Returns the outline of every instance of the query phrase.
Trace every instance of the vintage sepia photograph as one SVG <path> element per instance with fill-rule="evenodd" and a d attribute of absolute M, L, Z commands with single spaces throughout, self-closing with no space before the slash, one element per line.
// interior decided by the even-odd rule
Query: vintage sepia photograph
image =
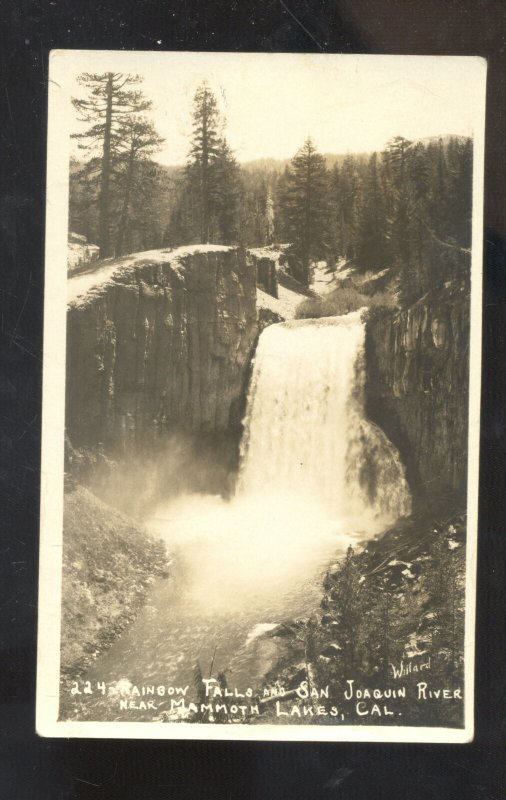
<path fill-rule="evenodd" d="M 135 52 L 59 50 L 50 59 L 37 722 L 40 735 L 76 737 L 464 742 L 472 739 L 480 381 L 483 166 L 486 63 L 474 57 Z"/>

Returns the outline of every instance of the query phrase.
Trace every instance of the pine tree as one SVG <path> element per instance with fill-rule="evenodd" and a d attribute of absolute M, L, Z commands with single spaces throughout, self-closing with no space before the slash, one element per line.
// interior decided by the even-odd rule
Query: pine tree
<path fill-rule="evenodd" d="M 433 162 L 434 164 L 432 186 L 432 228 L 438 237 L 442 238 L 448 234 L 449 210 L 449 199 L 448 195 L 449 185 L 449 178 L 444 145 L 443 140 L 440 138 L 437 144 L 437 148 Z"/>
<path fill-rule="evenodd" d="M 309 136 L 302 147 L 292 159 L 282 202 L 286 228 L 296 261 L 296 275 L 304 285 L 309 286 L 311 261 L 327 255 L 329 245 L 328 224 L 329 198 L 329 186 L 328 175 L 324 158 L 316 149 Z"/>
<path fill-rule="evenodd" d="M 274 206 L 270 184 L 270 177 L 261 167 L 257 172 L 243 171 L 241 176 L 240 211 L 241 242 L 247 247 L 260 247 L 272 242 L 274 234 Z"/>
<path fill-rule="evenodd" d="M 164 242 L 167 246 L 176 247 L 189 243 L 200 242 L 200 227 L 197 214 L 194 208 L 193 197 L 191 190 L 186 177 L 178 181 L 176 192 L 176 197 L 165 233 Z"/>
<path fill-rule="evenodd" d="M 217 242 L 229 244 L 239 239 L 239 208 L 242 191 L 240 169 L 223 133 L 224 123 L 220 115 L 215 95 L 204 81 L 197 89 L 194 100 L 191 146 L 188 157 L 184 178 L 179 191 L 179 201 L 172 215 L 169 235 L 180 242 L 197 241 L 202 243 Z"/>
<path fill-rule="evenodd" d="M 388 236 L 394 265 L 400 277 L 400 289 L 401 301 L 405 306 L 420 294 L 420 275 L 416 263 L 415 243 L 416 237 L 414 226 L 416 203 L 411 182 L 410 168 L 412 163 L 413 153 L 413 143 L 401 136 L 397 136 L 388 142 L 385 154 L 385 158 L 389 169 L 392 197 Z"/>
<path fill-rule="evenodd" d="M 329 609 L 333 615 L 336 623 L 333 637 L 342 651 L 342 663 L 345 671 L 352 671 L 359 670 L 363 660 L 367 642 L 366 631 L 370 618 L 370 590 L 368 586 L 364 585 L 354 550 L 349 546 L 335 573 L 329 575 L 326 582 L 329 593 Z"/>
<path fill-rule="evenodd" d="M 100 158 L 92 158 L 83 165 L 76 159 L 71 159 L 69 174 L 69 230 L 85 235 L 89 242 L 96 242 L 98 238 L 97 214 L 100 167 Z"/>
<path fill-rule="evenodd" d="M 210 195 L 211 204 L 210 211 L 210 219 L 214 234 L 213 239 L 227 245 L 237 241 L 239 236 L 239 203 L 241 192 L 240 168 L 226 140 L 222 139 L 219 144 L 217 155 L 211 174 L 212 180 Z"/>
<path fill-rule="evenodd" d="M 275 212 L 273 195 L 269 187 L 266 185 L 265 204 L 265 244 L 272 244 L 274 235 L 275 225 Z"/>
<path fill-rule="evenodd" d="M 144 117 L 129 115 L 122 123 L 118 131 L 118 138 L 121 143 L 115 165 L 118 185 L 122 199 L 116 241 L 116 255 L 121 255 L 124 251 L 125 234 L 130 220 L 130 212 L 132 196 L 135 189 L 139 193 L 145 193 L 150 176 L 146 169 L 141 172 L 138 168 L 139 163 L 148 159 L 157 151 L 164 140 L 157 133 L 152 123 Z"/>
<path fill-rule="evenodd" d="M 401 136 L 395 136 L 387 143 L 386 154 L 386 158 L 391 170 L 394 188 L 399 193 L 406 190 L 407 183 L 409 176 L 409 164 L 412 153 L 413 143 Z"/>
<path fill-rule="evenodd" d="M 388 262 L 386 227 L 386 216 L 380 177 L 377 153 L 373 153 L 369 160 L 357 230 L 356 257 L 358 267 L 362 270 L 379 270 L 385 267 Z"/>
<path fill-rule="evenodd" d="M 91 124 L 87 130 L 74 136 L 79 142 L 79 147 L 91 154 L 100 152 L 97 176 L 99 181 L 98 200 L 98 243 L 101 249 L 101 258 L 111 255 L 110 226 L 111 188 L 114 157 L 121 142 L 120 128 L 126 117 L 149 109 L 152 105 L 139 91 L 133 88 L 143 80 L 140 76 L 120 73 L 107 72 L 102 74 L 84 73 L 78 77 L 78 82 L 88 90 L 88 95 L 85 99 L 75 98 L 71 101 L 80 115 L 79 120 Z"/>
<path fill-rule="evenodd" d="M 472 214 L 472 167 L 473 155 L 472 140 L 468 139 L 461 141 L 457 139 L 451 139 L 448 145 L 447 158 L 449 175 L 448 180 L 450 218 L 449 225 L 451 234 L 455 241 L 464 248 L 469 248 L 471 244 Z"/>
<path fill-rule="evenodd" d="M 338 256 L 343 254 L 343 228 L 342 211 L 340 199 L 340 171 L 336 162 L 329 174 L 329 234 L 331 257 L 329 266 L 335 269 L 336 263 Z"/>
<path fill-rule="evenodd" d="M 361 201 L 361 182 L 356 159 L 349 154 L 345 159 L 339 174 L 338 195 L 338 203 L 341 234 L 341 255 L 348 260 L 352 260 L 356 257 L 358 238 L 358 231 Z"/>
<path fill-rule="evenodd" d="M 446 142 L 441 138 L 436 142 L 431 142 L 425 149 L 426 168 L 428 173 L 427 186 L 421 210 L 417 207 L 416 217 L 423 229 L 425 241 L 423 263 L 424 269 L 419 271 L 420 289 L 427 291 L 441 286 L 449 280 L 469 279 L 472 187 L 472 144 L 470 140 L 451 139 Z"/>
<path fill-rule="evenodd" d="M 220 151 L 220 131 L 221 123 L 216 98 L 205 81 L 198 87 L 194 99 L 191 148 L 189 154 L 187 168 L 187 178 L 196 208 L 198 217 L 200 241 L 205 244 L 211 241 L 211 217 L 213 209 L 213 201 L 216 191 L 216 166 Z"/>
<path fill-rule="evenodd" d="M 289 223 L 287 217 L 285 201 L 290 175 L 290 170 L 287 164 L 277 178 L 275 187 L 273 200 L 274 204 L 274 236 L 277 241 L 287 243 L 290 237 L 289 230 Z"/>
<path fill-rule="evenodd" d="M 419 294 L 427 287 L 431 280 L 430 267 L 430 259 L 428 255 L 428 204 L 430 189 L 430 172 L 426 149 L 421 142 L 412 147 L 409 165 L 409 176 L 411 187 L 411 194 L 413 213 L 413 248 L 416 267 L 416 288 Z"/>
<path fill-rule="evenodd" d="M 158 248 L 164 245 L 164 233 L 172 206 L 171 197 L 171 187 L 166 174 L 161 166 L 149 158 L 138 161 L 136 166 L 123 247 L 123 252 L 133 252 Z"/>

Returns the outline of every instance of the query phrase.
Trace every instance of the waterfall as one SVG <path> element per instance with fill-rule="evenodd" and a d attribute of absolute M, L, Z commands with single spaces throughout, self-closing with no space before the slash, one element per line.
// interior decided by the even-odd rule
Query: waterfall
<path fill-rule="evenodd" d="M 400 457 L 383 432 L 364 417 L 364 353 L 365 329 L 359 312 L 340 317 L 288 322 L 270 326 L 261 333 L 255 357 L 241 447 L 241 462 L 235 495 L 228 500 L 212 495 L 183 495 L 160 506 L 149 523 L 153 532 L 165 537 L 170 551 L 180 555 L 185 587 L 185 601 L 206 613 L 247 613 L 256 622 L 270 622 L 286 614 L 302 614 L 320 595 L 322 570 L 353 541 L 362 542 L 410 511 L 410 497 Z"/>
<path fill-rule="evenodd" d="M 295 496 L 318 502 L 326 512 L 340 518 L 381 517 L 396 518 L 410 513 L 411 505 L 404 469 L 397 451 L 381 430 L 365 418 L 364 406 L 365 362 L 365 327 L 359 311 L 345 316 L 293 321 L 273 325 L 264 330 L 258 342 L 248 400 L 244 434 L 241 446 L 241 466 L 238 484 L 238 495 L 254 495 L 266 489 L 275 494 Z"/>
<path fill-rule="evenodd" d="M 152 532 L 165 538 L 172 557 L 171 579 L 153 588 L 143 617 L 119 643 L 109 676 L 116 682 L 125 665 L 133 669 L 132 683 L 153 682 L 162 674 L 175 686 L 192 685 L 188 696 L 194 699 L 195 663 L 211 678 L 224 673 L 231 688 L 260 687 L 265 680 L 292 662 L 299 672 L 303 636 L 285 639 L 280 623 L 307 620 L 322 606 L 323 577 L 350 546 L 359 547 L 394 519 L 410 512 L 410 497 L 399 455 L 380 429 L 366 419 L 364 409 L 365 360 L 364 355 L 365 331 L 359 312 L 347 316 L 275 324 L 264 330 L 258 342 L 249 393 L 237 490 L 232 498 L 194 493 L 172 497 L 160 505 L 147 523 Z M 93 677 L 102 681 L 104 659 Z M 311 656 L 304 654 L 306 670 Z"/>

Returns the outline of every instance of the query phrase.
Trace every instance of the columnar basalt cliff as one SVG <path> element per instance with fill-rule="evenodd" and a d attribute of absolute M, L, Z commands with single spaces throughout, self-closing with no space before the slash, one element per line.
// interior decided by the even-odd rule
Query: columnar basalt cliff
<path fill-rule="evenodd" d="M 258 248 L 248 251 L 249 255 L 256 269 L 257 285 L 273 297 L 278 298 L 278 290 L 277 271 L 279 264 L 280 252 L 270 248 Z"/>
<path fill-rule="evenodd" d="M 81 294 L 75 285 L 68 313 L 67 388 L 67 432 L 74 447 L 95 447 L 101 443 L 106 452 L 121 455 L 137 452 L 164 432 L 178 431 L 220 433 L 238 424 L 237 411 L 259 325 L 256 306 L 256 269 L 244 251 L 234 248 L 201 246 L 173 251 L 155 251 L 104 266 Z"/>
<path fill-rule="evenodd" d="M 398 448 L 405 463 L 410 484 L 417 497 L 449 490 L 462 494 L 466 489 L 468 410 L 469 351 L 469 296 L 464 286 L 451 286 L 439 293 L 425 296 L 409 308 L 399 311 L 373 312 L 367 325 L 366 351 L 367 369 L 367 414 L 379 425 Z"/>

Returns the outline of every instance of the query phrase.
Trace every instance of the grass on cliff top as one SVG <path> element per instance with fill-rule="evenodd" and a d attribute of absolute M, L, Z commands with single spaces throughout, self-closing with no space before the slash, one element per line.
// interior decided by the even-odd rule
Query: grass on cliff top
<path fill-rule="evenodd" d="M 74 678 L 103 650 L 107 648 L 117 635 L 135 616 L 142 604 L 148 588 L 156 577 L 168 575 L 168 559 L 164 543 L 149 535 L 133 521 L 104 503 L 84 487 L 79 486 L 65 495 L 63 548 L 61 658 L 62 675 Z"/>

